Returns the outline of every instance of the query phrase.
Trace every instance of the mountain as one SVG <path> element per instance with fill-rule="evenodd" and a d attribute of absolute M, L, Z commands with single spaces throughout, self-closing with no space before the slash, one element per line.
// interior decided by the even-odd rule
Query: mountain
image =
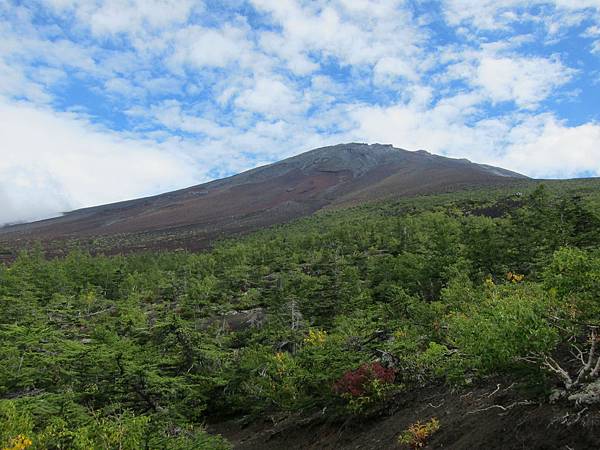
<path fill-rule="evenodd" d="M 203 248 L 216 238 L 257 229 L 311 214 L 320 209 L 411 195 L 442 192 L 472 186 L 509 183 L 526 177 L 517 173 L 495 167 L 473 163 L 465 159 L 453 159 L 431 154 L 423 150 L 413 152 L 396 148 L 390 145 L 350 143 L 320 148 L 268 165 L 215 181 L 155 196 L 71 211 L 60 217 L 0 229 L 0 243 L 11 248 L 38 240 L 56 245 L 66 240 L 91 241 L 112 239 L 108 250 L 137 250 L 147 248 Z"/>

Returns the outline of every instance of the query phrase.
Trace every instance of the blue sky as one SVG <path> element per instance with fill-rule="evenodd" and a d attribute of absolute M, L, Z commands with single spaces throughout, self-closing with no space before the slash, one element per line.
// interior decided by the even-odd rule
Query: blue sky
<path fill-rule="evenodd" d="M 426 149 L 434 153 L 502 166 L 535 177 L 600 176 L 600 0 L 331 0 L 88 0 L 0 1 L 0 223 L 49 217 L 66 210 L 152 194 L 204 182 L 325 145 L 347 141 L 390 143 L 409 150 Z"/>

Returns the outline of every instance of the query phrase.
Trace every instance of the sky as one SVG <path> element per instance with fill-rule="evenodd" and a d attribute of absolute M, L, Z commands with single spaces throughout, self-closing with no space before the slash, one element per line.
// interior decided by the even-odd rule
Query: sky
<path fill-rule="evenodd" d="M 387 143 L 409 150 L 425 149 L 437 154 L 496 165 L 534 177 L 563 178 L 600 175 L 600 0 L 220 0 L 0 0 L 0 223 L 36 220 L 77 208 L 155 194 L 219 178 L 321 146 L 345 142 Z"/>

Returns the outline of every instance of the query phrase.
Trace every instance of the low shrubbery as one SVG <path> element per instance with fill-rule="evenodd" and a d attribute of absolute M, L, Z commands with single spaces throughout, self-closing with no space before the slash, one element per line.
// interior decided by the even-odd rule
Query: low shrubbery
<path fill-rule="evenodd" d="M 393 387 L 395 379 L 395 369 L 383 367 L 380 362 L 364 363 L 359 368 L 347 372 L 334 384 L 333 388 L 334 392 L 346 400 L 351 410 L 360 411 L 372 404 L 383 400 Z"/>
<path fill-rule="evenodd" d="M 160 422 L 148 415 L 136 415 L 128 413 L 106 417 L 92 416 L 81 416 L 77 418 L 69 418 L 71 422 L 62 417 L 45 417 L 46 426 L 36 427 L 31 415 L 24 410 L 21 403 L 4 400 L 0 402 L 0 447 L 4 450 L 37 450 L 60 449 L 87 450 L 91 449 L 124 450 L 137 450 L 141 448 L 157 448 L 173 450 L 193 449 L 198 448 L 216 450 L 227 450 L 231 448 L 223 439 L 208 434 L 200 427 L 188 427 Z"/>
<path fill-rule="evenodd" d="M 460 310 L 449 314 L 447 320 L 449 345 L 458 349 L 467 360 L 466 367 L 486 373 L 509 369 L 517 362 L 517 358 L 532 353 L 543 353 L 551 351 L 558 344 L 559 330 L 554 325 L 554 318 L 561 315 L 560 305 L 539 286 L 528 284 L 521 285 L 491 286 L 487 287 L 487 294 L 480 303 L 470 304 Z"/>
<path fill-rule="evenodd" d="M 401 445 L 407 446 L 414 450 L 422 448 L 426 446 L 429 439 L 434 433 L 438 431 L 440 427 L 440 423 L 437 418 L 433 418 L 424 423 L 420 422 L 417 422 L 413 424 L 406 430 L 402 433 L 398 439 L 398 443 Z"/>

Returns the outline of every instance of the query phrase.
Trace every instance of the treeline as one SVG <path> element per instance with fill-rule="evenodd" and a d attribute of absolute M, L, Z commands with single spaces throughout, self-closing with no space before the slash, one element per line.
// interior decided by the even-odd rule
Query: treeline
<path fill-rule="evenodd" d="M 205 254 L 177 252 L 108 257 L 73 252 L 64 258 L 47 260 L 40 249 L 21 254 L 14 263 L 0 267 L 0 448 L 150 448 L 154 449 L 229 448 L 224 440 L 206 433 L 202 424 L 209 418 L 260 415 L 273 412 L 304 411 L 326 407 L 330 414 L 364 414 L 395 394 L 435 379 L 458 385 L 490 373 L 519 374 L 541 391 L 548 387 L 544 365 L 530 364 L 531 355 L 550 355 L 564 341 L 583 333 L 600 319 L 600 245 L 599 189 L 594 185 L 539 186 L 524 192 L 484 191 L 410 199 L 327 213 L 223 243 Z"/>

